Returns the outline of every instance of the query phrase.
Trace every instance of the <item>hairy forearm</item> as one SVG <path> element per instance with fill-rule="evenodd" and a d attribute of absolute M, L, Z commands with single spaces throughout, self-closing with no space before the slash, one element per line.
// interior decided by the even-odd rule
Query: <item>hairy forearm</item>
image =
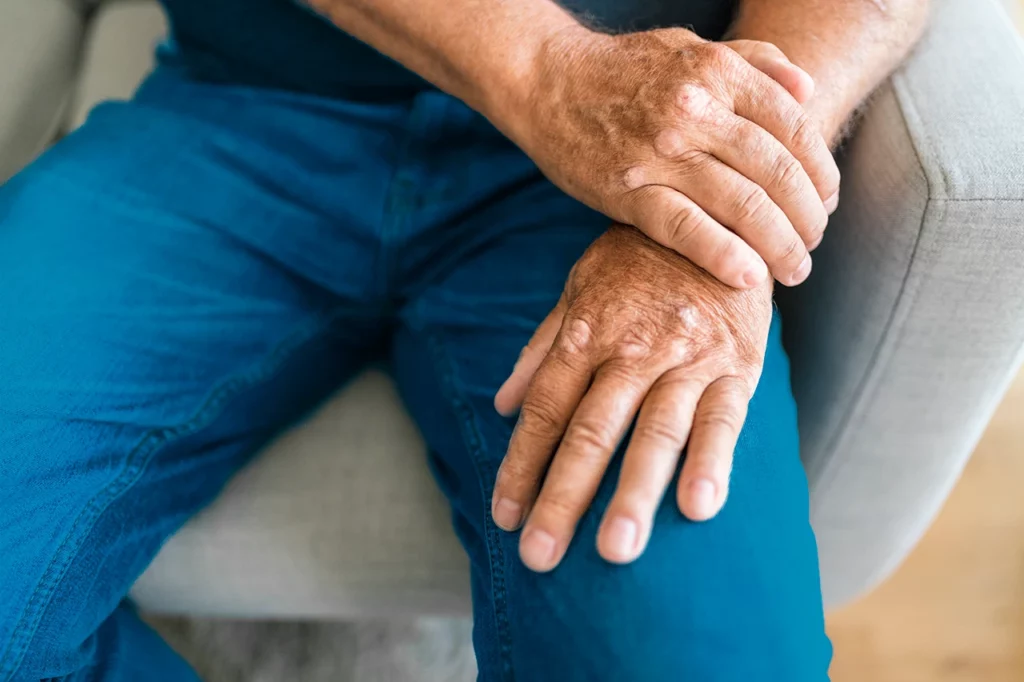
<path fill-rule="evenodd" d="M 815 94 L 805 107 L 820 124 L 824 135 L 833 143 L 837 142 L 854 112 L 864 99 L 903 59 L 922 32 L 927 20 L 928 0 L 834 0 L 828 3 L 817 0 L 741 0 L 738 16 L 731 31 L 734 37 L 767 41 L 775 44 L 795 63 L 808 72 L 815 81 Z"/>
<path fill-rule="evenodd" d="M 560 32 L 584 29 L 575 18 L 551 0 L 305 0 L 309 5 L 347 32 L 364 41 L 482 113 L 501 128 L 510 110 L 520 105 L 522 99 L 529 96 L 537 61 L 546 44 Z"/>

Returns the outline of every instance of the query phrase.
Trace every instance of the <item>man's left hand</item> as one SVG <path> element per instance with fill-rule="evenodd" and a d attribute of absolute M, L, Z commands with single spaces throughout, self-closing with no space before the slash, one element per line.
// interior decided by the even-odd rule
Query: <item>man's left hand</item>
<path fill-rule="evenodd" d="M 591 503 L 615 451 L 636 417 L 614 498 L 606 511 L 598 537 L 598 551 L 607 560 L 624 564 L 636 558 L 647 543 L 656 510 L 674 474 L 684 446 L 688 448 L 676 495 L 681 512 L 695 521 L 713 517 L 725 501 L 734 448 L 761 371 L 772 313 L 770 284 L 749 290 L 735 290 L 631 227 L 614 226 L 589 248 L 571 272 L 559 303 L 538 328 L 494 402 L 500 413 L 520 415 L 496 482 L 491 513 L 499 527 L 512 531 L 524 523 L 519 554 L 530 569 L 549 571 L 562 559 L 579 521 Z"/>

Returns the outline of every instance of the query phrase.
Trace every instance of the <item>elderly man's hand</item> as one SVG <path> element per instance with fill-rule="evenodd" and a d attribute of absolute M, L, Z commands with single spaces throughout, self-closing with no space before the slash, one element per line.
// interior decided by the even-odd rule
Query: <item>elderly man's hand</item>
<path fill-rule="evenodd" d="M 682 254 L 728 284 L 742 289 L 760 285 L 770 272 L 785 285 L 799 284 L 811 271 L 810 251 L 820 242 L 830 212 L 838 201 L 839 172 L 817 125 L 806 115 L 797 99 L 806 99 L 814 84 L 773 45 L 756 41 L 708 42 L 689 31 L 677 28 L 610 36 L 579 28 L 563 32 L 547 46 L 529 101 L 504 128 L 550 178 L 567 193 L 620 222 L 635 225 L 654 240 Z"/>
<path fill-rule="evenodd" d="M 748 291 L 731 288 L 631 227 L 614 226 L 588 249 L 569 275 L 562 298 L 536 332 L 495 399 L 496 408 L 505 415 L 519 410 L 519 419 L 497 479 L 493 501 L 493 517 L 500 527 L 512 531 L 525 522 L 520 545 L 523 562 L 532 569 L 545 572 L 558 565 L 585 510 L 589 507 L 614 452 L 635 418 L 635 427 L 624 458 L 618 488 L 604 518 L 598 538 L 599 553 L 610 562 L 630 562 L 640 554 L 647 542 L 656 510 L 688 442 L 687 456 L 678 484 L 678 506 L 689 519 L 704 520 L 716 514 L 726 499 L 732 454 L 761 370 L 772 313 L 770 281 Z"/>

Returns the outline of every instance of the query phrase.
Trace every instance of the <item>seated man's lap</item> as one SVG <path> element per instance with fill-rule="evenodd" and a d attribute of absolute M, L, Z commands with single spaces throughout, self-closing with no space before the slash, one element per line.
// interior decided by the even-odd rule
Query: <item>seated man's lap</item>
<path fill-rule="evenodd" d="M 0 674 L 26 660 L 61 674 L 94 658 L 98 649 L 71 651 L 112 608 L 167 533 L 205 502 L 238 464 L 318 393 L 353 370 L 356 357 L 378 345 L 374 316 L 384 296 L 402 306 L 392 356 L 403 397 L 426 436 L 437 478 L 452 504 L 455 524 L 472 562 L 478 656 L 484 680 L 632 680 L 823 680 L 830 650 L 823 630 L 813 534 L 808 525 L 806 485 L 797 454 L 795 414 L 777 327 L 736 458 L 731 497 L 720 517 L 705 525 L 683 521 L 667 495 L 647 552 L 632 566 L 611 566 L 596 556 L 596 526 L 614 480 L 608 478 L 561 567 L 547 575 L 532 574 L 518 561 L 516 536 L 498 531 L 489 518 L 489 494 L 513 425 L 493 411 L 492 398 L 534 328 L 558 298 L 567 272 L 607 221 L 558 193 L 480 118 L 436 92 L 423 97 L 423 110 L 303 101 L 294 107 L 286 94 L 259 107 L 245 92 L 220 95 L 199 88 L 160 95 L 157 82 L 137 105 L 149 113 L 118 117 L 114 108 L 6 188 L 0 200 L 0 309 L 5 310 L 0 366 L 8 368 L 0 392 L 0 460 L 9 486 L 49 485 L 44 494 L 2 507 L 22 520 L 0 534 L 0 546 L 13 547 L 0 571 L 12 609 L 0 621 Z M 125 513 L 142 526 L 118 555 L 116 535 L 70 531 L 97 493 L 120 495 Z M 196 432 L 182 430 L 223 383 L 234 387 L 236 416 L 218 412 Z M 127 455 L 160 426 L 170 435 L 136 479 L 126 478 Z M 292 330 L 326 341 L 315 348 L 290 345 L 286 350 L 302 364 L 260 374 Z M 42 612 L 52 588 L 78 613 L 77 642 L 63 641 L 70 613 Z M 46 651 L 13 631 L 38 624 L 50 647 Z M 105 555 L 111 583 L 100 586 L 92 564 Z M 406 144 L 399 136 L 435 120 L 437 128 Z M 3 575 L 30 563 L 34 572 L 15 586 Z M 394 175 L 382 159 L 401 149 L 408 155 Z M 173 487 L 159 465 L 159 459 L 196 465 L 174 468 Z M 58 552 L 63 537 L 87 549 L 76 557 Z M 305 159 L 327 138 L 333 158 Z M 263 379 L 296 378 L 284 391 Z M 120 516 L 96 527 L 116 533 Z M 406 191 L 418 181 L 429 187 L 418 194 Z M 99 477 L 90 484 L 68 474 Z"/>
<path fill-rule="evenodd" d="M 436 475 L 452 504 L 455 526 L 470 555 L 474 587 L 475 642 L 483 680 L 573 681 L 694 679 L 703 682 L 765 680 L 826 681 L 831 648 L 825 635 L 814 537 L 809 525 L 806 481 L 799 458 L 796 417 L 778 319 L 773 324 L 764 371 L 739 442 L 728 503 L 717 519 L 696 524 L 683 519 L 670 492 L 663 501 L 648 549 L 633 565 L 612 566 L 599 557 L 594 543 L 601 514 L 613 493 L 618 457 L 562 563 L 550 574 L 527 571 L 517 556 L 518 535 L 497 530 L 489 514 L 492 486 L 515 422 L 497 415 L 491 400 L 534 329 L 558 299 L 567 272 L 608 221 L 568 200 L 540 181 L 490 208 L 489 217 L 461 228 L 497 234 L 487 247 L 468 254 L 440 281 L 424 287 L 406 307 L 394 348 L 394 365 L 402 395 L 426 437 Z"/>

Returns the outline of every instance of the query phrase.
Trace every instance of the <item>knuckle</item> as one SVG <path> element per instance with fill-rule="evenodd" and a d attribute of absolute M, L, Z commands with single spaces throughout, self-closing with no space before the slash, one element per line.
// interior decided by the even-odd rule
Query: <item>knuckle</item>
<path fill-rule="evenodd" d="M 809 153 L 816 148 L 820 139 L 820 134 L 811 119 L 801 112 L 797 118 L 792 131 L 791 138 L 794 148 L 798 153 L 805 154 Z"/>
<path fill-rule="evenodd" d="M 642 422 L 638 422 L 634 428 L 633 439 L 654 444 L 659 446 L 674 447 L 681 443 L 680 430 L 662 418 L 654 417 Z"/>
<path fill-rule="evenodd" d="M 738 196 L 734 205 L 734 215 L 736 220 L 742 224 L 762 224 L 770 212 L 770 199 L 767 194 L 762 188 L 755 185 L 752 189 Z"/>
<path fill-rule="evenodd" d="M 521 406 L 517 425 L 517 429 L 529 436 L 551 437 L 559 433 L 561 426 L 557 416 L 558 412 L 553 403 L 542 393 L 534 391 L 524 402 Z"/>
<path fill-rule="evenodd" d="M 731 411 L 741 420 L 745 417 L 746 407 L 753 394 L 753 388 L 749 380 L 740 373 L 731 373 L 717 380 L 716 384 L 718 392 L 721 398 L 719 405 Z"/>
<path fill-rule="evenodd" d="M 614 447 L 614 436 L 610 431 L 607 425 L 591 419 L 577 419 L 568 429 L 563 440 L 564 452 L 567 456 L 580 460 L 588 462 L 601 459 L 604 453 Z"/>
<path fill-rule="evenodd" d="M 665 237 L 668 244 L 675 248 L 687 248 L 697 235 L 702 223 L 699 213 L 699 209 L 694 205 L 687 205 L 676 209 L 668 218 L 665 227 Z"/>
<path fill-rule="evenodd" d="M 738 415 L 734 408 L 724 405 L 714 405 L 707 407 L 699 412 L 695 417 L 695 427 L 699 427 L 703 429 L 722 429 L 730 431 L 738 431 L 742 425 Z"/>
<path fill-rule="evenodd" d="M 633 349 L 627 348 L 618 352 L 626 355 L 619 355 L 603 365 L 600 371 L 600 380 L 612 386 L 617 393 L 624 398 L 641 395 L 644 391 L 645 382 L 642 373 L 642 369 L 645 363 L 649 359 L 650 353 L 645 351 L 640 353 Z"/>
<path fill-rule="evenodd" d="M 567 321 L 558 337 L 556 344 L 557 349 L 563 354 L 574 357 L 586 354 L 593 340 L 593 328 L 591 324 L 581 317 L 575 317 Z"/>
<path fill-rule="evenodd" d="M 690 82 L 684 83 L 677 88 L 674 99 L 676 107 L 683 117 L 694 120 L 701 120 L 708 114 L 712 101 L 712 97 L 708 90 L 698 84 Z"/>
<path fill-rule="evenodd" d="M 644 186 L 647 184 L 647 174 L 643 167 L 639 166 L 633 166 L 626 169 L 622 175 L 622 183 L 625 189 L 632 191 Z"/>
<path fill-rule="evenodd" d="M 675 129 L 670 128 L 664 129 L 657 133 L 653 142 L 654 151 L 658 155 L 665 158 L 669 158 L 676 157 L 684 153 L 687 149 L 687 145 L 685 137 L 681 132 Z"/>
<path fill-rule="evenodd" d="M 689 320 L 684 318 L 679 320 L 679 324 L 675 331 L 675 335 L 665 343 L 662 354 L 665 360 L 669 365 L 678 366 L 691 357 L 691 336 L 695 334 L 694 326 Z"/>
<path fill-rule="evenodd" d="M 773 162 L 769 175 L 770 186 L 781 192 L 792 194 L 799 190 L 800 183 L 803 173 L 803 167 L 794 157 L 786 153 L 780 153 Z"/>

